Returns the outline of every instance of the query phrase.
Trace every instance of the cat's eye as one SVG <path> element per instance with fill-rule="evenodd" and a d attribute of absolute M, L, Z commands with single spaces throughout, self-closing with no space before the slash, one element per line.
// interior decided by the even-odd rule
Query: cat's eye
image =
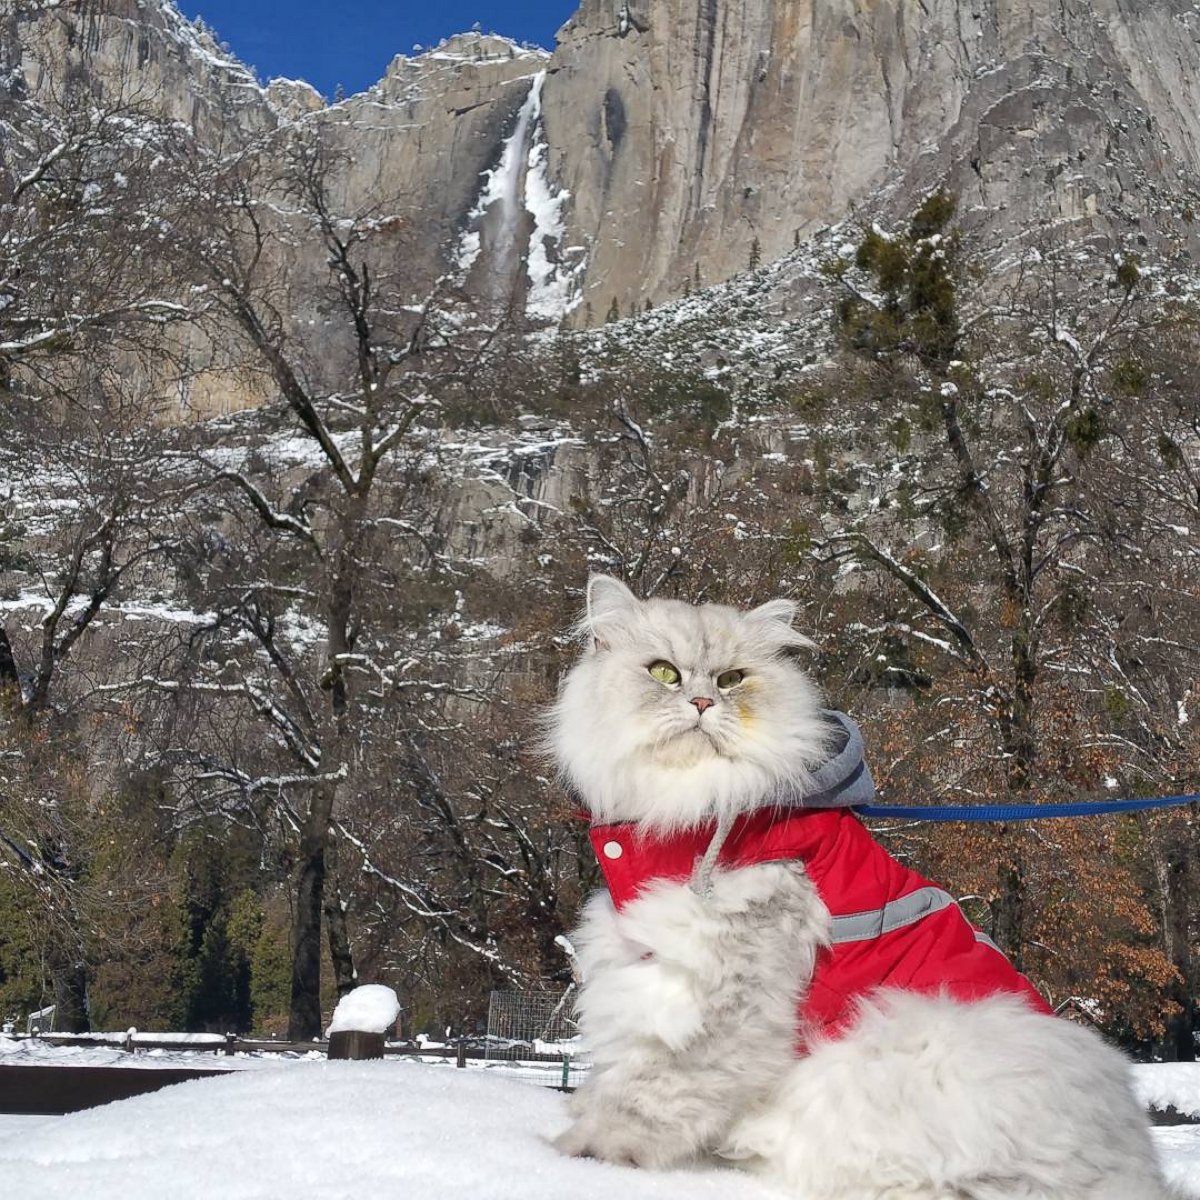
<path fill-rule="evenodd" d="M 658 660 L 651 664 L 647 669 L 652 678 L 661 683 L 670 686 L 677 685 L 681 679 L 680 673 L 674 665 L 664 660 Z"/>
<path fill-rule="evenodd" d="M 731 688 L 742 682 L 745 677 L 744 672 L 740 670 L 735 669 L 724 672 L 716 677 L 717 687 L 722 690 Z"/>

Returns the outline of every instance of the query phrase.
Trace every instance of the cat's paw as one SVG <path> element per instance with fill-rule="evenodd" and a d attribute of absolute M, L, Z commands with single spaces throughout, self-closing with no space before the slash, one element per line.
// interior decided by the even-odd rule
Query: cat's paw
<path fill-rule="evenodd" d="M 646 1123 L 627 1115 L 610 1112 L 603 1115 L 590 1115 L 576 1120 L 571 1127 L 553 1141 L 555 1148 L 565 1156 L 592 1158 L 615 1164 L 650 1169 L 661 1169 L 676 1165 L 688 1157 L 691 1150 L 678 1139 L 666 1136 L 665 1131 L 649 1127 Z"/>

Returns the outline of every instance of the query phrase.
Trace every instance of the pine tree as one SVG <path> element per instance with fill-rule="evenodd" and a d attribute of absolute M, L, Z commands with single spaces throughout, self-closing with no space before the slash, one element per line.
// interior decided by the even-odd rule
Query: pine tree
<path fill-rule="evenodd" d="M 620 308 L 618 298 L 614 296 L 606 316 L 606 323 L 611 323 L 620 320 Z"/>
<path fill-rule="evenodd" d="M 749 258 L 749 269 L 753 271 L 757 270 L 761 264 L 761 243 L 756 235 L 751 244 Z"/>

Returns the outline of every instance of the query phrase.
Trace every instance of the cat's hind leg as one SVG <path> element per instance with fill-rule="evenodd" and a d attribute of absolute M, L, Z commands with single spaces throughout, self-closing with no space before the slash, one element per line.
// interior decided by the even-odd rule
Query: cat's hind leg
<path fill-rule="evenodd" d="M 937 1195 L 941 1189 L 962 1200 L 1167 1200 L 1142 1109 L 1133 1096 L 1127 1061 L 1089 1029 L 1033 1011 L 1018 997 L 996 996 L 970 1003 L 898 992 L 879 992 L 864 1006 L 858 1022 L 839 1039 L 818 1046 L 792 1067 L 771 1101 L 733 1130 L 728 1148 L 733 1157 L 748 1157 L 808 1200 L 890 1200 L 892 1194 Z"/>

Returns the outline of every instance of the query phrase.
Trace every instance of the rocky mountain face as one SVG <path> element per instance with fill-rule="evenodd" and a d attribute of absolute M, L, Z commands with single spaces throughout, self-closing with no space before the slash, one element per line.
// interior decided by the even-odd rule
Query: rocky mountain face
<path fill-rule="evenodd" d="M 721 0 L 584 0 L 550 55 L 486 34 L 461 35 L 414 57 L 399 56 L 370 90 L 330 106 L 306 84 L 277 79 L 268 86 L 164 0 L 93 0 L 74 4 L 10 0 L 0 8 L 9 92 L 47 100 L 63 80 L 86 78 L 98 89 L 151 101 L 216 145 L 296 122 L 321 122 L 340 151 L 340 197 L 351 209 L 383 204 L 413 233 L 406 252 L 424 279 L 450 270 L 488 300 L 517 299 L 536 320 L 598 322 L 616 302 L 620 311 L 678 296 L 687 281 L 717 282 L 747 268 L 752 256 L 768 262 L 865 204 L 906 213 L 928 189 L 946 182 L 960 194 L 968 222 L 1005 238 L 1047 222 L 1069 222 L 1076 236 L 1145 226 L 1146 234 L 1186 241 L 1177 223 L 1200 171 L 1200 7 L 1182 0 Z"/>
<path fill-rule="evenodd" d="M 1200 10 L 1190 3 L 1061 3 L 1038 0 L 751 0 L 723 3 L 718 0 L 587 0 L 561 33 L 547 88 L 546 117 L 553 175 L 571 192 L 570 235 L 589 244 L 588 295 L 629 302 L 678 293 L 681 281 L 696 270 L 707 283 L 745 269 L 754 240 L 767 260 L 886 190 L 905 211 L 930 187 L 947 180 L 980 221 L 1013 233 L 1045 219 L 1103 224 L 1135 214 L 1153 218 L 1160 208 L 1147 190 L 1135 195 L 1133 174 L 1169 189 L 1200 168 Z"/>

